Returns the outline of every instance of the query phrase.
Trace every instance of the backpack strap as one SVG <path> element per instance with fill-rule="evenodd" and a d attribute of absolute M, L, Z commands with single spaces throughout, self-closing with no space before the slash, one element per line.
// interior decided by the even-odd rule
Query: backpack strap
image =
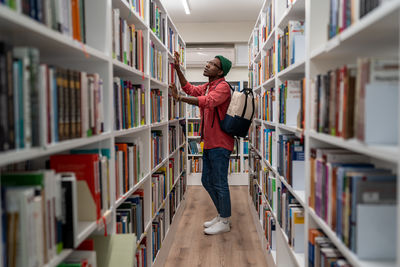
<path fill-rule="evenodd" d="M 221 121 L 219 115 L 217 106 L 216 108 L 215 106 L 214 113 L 216 113 L 218 118 L 219 122 Z M 229 82 L 225 81 L 229 86 L 232 91 L 233 94 L 234 90 L 232 86 L 231 86 Z M 212 124 L 212 129 L 213 127 L 213 126 L 215 118 L 215 114 L 214 114 Z M 220 82 L 219 81 L 215 87 L 216 87 L 219 83 L 223 81 L 220 81 Z"/>

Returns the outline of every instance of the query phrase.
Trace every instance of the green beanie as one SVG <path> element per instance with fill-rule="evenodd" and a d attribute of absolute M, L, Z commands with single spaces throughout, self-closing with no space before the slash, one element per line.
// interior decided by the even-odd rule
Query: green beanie
<path fill-rule="evenodd" d="M 218 55 L 214 57 L 219 59 L 221 63 L 221 67 L 223 71 L 223 76 L 226 76 L 230 70 L 232 65 L 231 61 L 230 60 L 226 58 L 221 55 Z"/>

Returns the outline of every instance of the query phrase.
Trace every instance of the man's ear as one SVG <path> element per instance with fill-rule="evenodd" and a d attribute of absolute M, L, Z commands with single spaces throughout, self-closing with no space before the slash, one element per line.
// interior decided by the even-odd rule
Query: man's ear
<path fill-rule="evenodd" d="M 222 74 L 224 74 L 223 70 L 219 70 L 218 75 L 218 76 L 223 77 L 224 75 Z"/>

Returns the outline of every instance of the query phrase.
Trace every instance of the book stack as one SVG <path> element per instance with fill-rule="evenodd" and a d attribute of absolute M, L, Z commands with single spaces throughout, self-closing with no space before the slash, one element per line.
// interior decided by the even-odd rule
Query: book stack
<path fill-rule="evenodd" d="M 167 47 L 169 51 L 169 52 L 173 54 L 176 50 L 176 34 L 173 29 L 169 26 L 168 27 Z"/>
<path fill-rule="evenodd" d="M 250 68 L 250 70 L 248 76 L 248 80 L 250 85 L 254 88 L 256 88 L 255 84 L 253 83 L 255 82 L 254 79 L 254 73 L 252 65 L 253 66 L 252 64 L 249 68 Z"/>
<path fill-rule="evenodd" d="M 277 215 L 279 224 L 284 233 L 286 234 L 289 246 L 292 248 L 295 253 L 304 253 L 305 228 L 304 225 L 304 209 L 299 203 L 296 198 L 292 196 L 283 184 L 277 189 L 278 200 L 277 207 Z"/>
<path fill-rule="evenodd" d="M 146 239 L 147 238 L 143 238 L 142 242 L 141 243 L 137 248 L 135 258 L 136 256 L 136 266 L 139 267 L 146 267 L 147 265 L 147 253 L 148 253 L 146 245 L 147 244 Z"/>
<path fill-rule="evenodd" d="M 178 115 L 179 113 L 178 117 L 180 118 L 182 118 L 186 117 L 186 106 L 187 106 L 184 102 L 180 102 L 178 109 Z"/>
<path fill-rule="evenodd" d="M 128 24 L 128 21 L 125 19 L 120 17 L 120 9 L 114 9 L 112 15 L 113 15 L 112 22 L 113 22 L 112 27 L 113 38 L 112 43 L 112 52 L 113 58 L 117 60 L 142 72 L 144 72 L 144 37 L 142 29 L 137 29 L 134 24 Z"/>
<path fill-rule="evenodd" d="M 163 98 L 163 92 L 159 89 L 151 89 L 150 92 L 150 100 L 151 106 L 150 113 L 151 123 L 160 122 L 164 120 Z"/>
<path fill-rule="evenodd" d="M 145 18 L 145 13 L 144 8 L 145 10 L 144 4 L 144 0 L 127 0 L 128 3 L 132 10 L 144 20 Z"/>
<path fill-rule="evenodd" d="M 320 267 L 328 265 L 333 266 L 342 266 L 346 267 L 351 266 L 349 262 L 345 260 L 343 256 L 340 252 L 324 233 L 319 229 L 309 229 L 308 236 L 309 236 L 308 240 L 308 262 L 309 266 L 316 267 Z"/>
<path fill-rule="evenodd" d="M 277 147 L 276 137 L 276 133 L 275 129 L 264 129 L 263 134 L 264 144 L 262 153 L 263 153 L 264 158 L 268 161 L 271 166 L 275 166 L 276 165 Z"/>
<path fill-rule="evenodd" d="M 165 227 L 166 229 L 166 224 L 165 211 L 166 210 L 162 209 L 157 213 L 156 217 L 152 223 L 152 233 L 153 257 L 153 261 L 154 261 L 161 247 L 162 241 L 163 241 L 166 234 Z"/>
<path fill-rule="evenodd" d="M 189 119 L 190 118 L 200 118 L 200 111 L 199 107 L 193 105 L 189 105 L 187 109 Z"/>
<path fill-rule="evenodd" d="M 103 82 L 98 74 L 93 74 L 41 64 L 39 52 L 36 48 L 28 47 L 13 47 L 5 43 L 0 43 L 0 76 L 5 78 L 0 79 L 1 88 L 0 95 L 1 102 L 0 139 L 0 151 L 15 149 L 21 149 L 41 146 L 73 138 L 86 137 L 102 133 L 104 129 L 103 100 Z"/>
<path fill-rule="evenodd" d="M 229 160 L 229 164 L 228 173 L 239 173 L 240 171 L 240 158 L 232 158 Z"/>
<path fill-rule="evenodd" d="M 276 222 L 274 217 L 272 213 L 267 206 L 264 206 L 264 211 L 263 226 L 264 232 L 267 242 L 267 251 L 275 251 L 276 249 Z"/>
<path fill-rule="evenodd" d="M 115 122 L 115 130 L 127 129 L 140 126 L 145 125 L 146 121 L 145 92 L 143 85 L 139 84 L 135 85 L 130 81 L 122 79 L 118 77 L 114 77 L 113 82 L 114 94 L 115 96 L 114 100 Z"/>
<path fill-rule="evenodd" d="M 275 44 L 273 44 L 271 48 L 267 49 L 266 52 L 265 56 L 263 56 L 263 66 L 262 68 L 263 72 L 262 79 L 264 83 L 275 76 Z"/>
<path fill-rule="evenodd" d="M 151 133 L 151 164 L 152 168 L 156 167 L 157 165 L 161 163 L 165 155 L 164 153 L 163 144 L 163 132 L 160 130 L 152 130 Z"/>
<path fill-rule="evenodd" d="M 179 52 L 180 56 L 180 64 L 181 66 L 185 66 L 186 64 L 186 57 L 185 53 L 186 49 L 185 47 L 187 47 L 182 43 L 180 42 L 182 41 L 178 41 Z"/>
<path fill-rule="evenodd" d="M 203 168 L 203 163 L 201 158 L 198 158 L 192 157 L 188 159 L 188 162 L 190 173 L 201 173 Z"/>
<path fill-rule="evenodd" d="M 257 28 L 256 27 L 253 31 L 253 52 L 252 50 L 253 54 L 253 58 L 259 53 L 260 49 L 260 44 L 259 37 L 260 37 L 259 33 L 259 29 Z"/>
<path fill-rule="evenodd" d="M 167 194 L 168 188 L 167 190 L 168 184 L 168 182 L 166 182 L 166 177 L 167 173 L 165 167 L 162 167 L 154 173 L 152 175 L 152 216 L 154 216 L 163 203 Z"/>
<path fill-rule="evenodd" d="M 139 239 L 144 232 L 144 208 L 143 203 L 144 193 L 143 189 L 139 189 L 125 200 L 116 210 L 116 234 L 123 234 L 134 233 Z"/>
<path fill-rule="evenodd" d="M 169 120 L 173 120 L 179 118 L 179 102 L 174 99 L 171 94 L 168 94 L 168 118 Z"/>
<path fill-rule="evenodd" d="M 271 207 L 273 212 L 277 212 L 277 190 L 278 184 L 277 180 L 274 176 L 274 174 L 272 170 L 268 168 L 266 168 L 263 173 L 262 178 L 262 190 Z"/>
<path fill-rule="evenodd" d="M 179 162 L 182 163 L 178 166 L 180 166 L 179 172 L 182 173 L 186 168 L 186 156 L 185 147 L 181 147 L 179 150 Z"/>
<path fill-rule="evenodd" d="M 262 126 L 260 125 L 256 125 L 255 130 L 255 148 L 259 151 L 261 151 L 262 145 L 262 132 L 261 130 Z"/>
<path fill-rule="evenodd" d="M 395 248 L 381 248 L 381 242 L 395 242 L 395 238 L 392 233 L 396 230 L 395 218 L 396 214 L 396 175 L 392 171 L 374 166 L 366 156 L 339 149 L 316 149 L 311 151 L 310 167 L 311 177 L 311 185 L 310 206 L 321 219 L 336 233 L 337 237 L 361 259 L 381 259 L 392 260 L 396 258 Z M 375 229 L 383 224 L 384 226 L 378 235 L 371 234 L 367 235 L 363 234 L 366 229 Z M 367 216 L 372 212 L 379 218 L 385 218 L 384 222 Z"/>
<path fill-rule="evenodd" d="M 165 75 L 163 65 L 165 55 L 156 47 L 154 43 L 150 39 L 150 69 L 151 77 L 158 80 L 159 81 L 163 82 L 164 81 L 164 77 Z"/>
<path fill-rule="evenodd" d="M 305 163 L 304 142 L 292 134 L 282 134 L 278 136 L 277 159 L 277 169 L 279 173 L 287 182 L 295 190 L 305 190 Z"/>
<path fill-rule="evenodd" d="M 172 125 L 170 125 L 169 128 L 169 135 L 168 133 L 169 141 L 169 154 L 173 153 L 176 150 L 177 146 L 177 142 L 176 138 L 177 136 L 176 131 L 176 127 Z"/>
<path fill-rule="evenodd" d="M 189 154 L 196 155 L 202 154 L 203 152 L 203 147 L 204 143 L 202 141 L 200 142 L 196 140 L 189 140 L 189 144 L 188 148 L 189 150 Z"/>
<path fill-rule="evenodd" d="M 396 145 L 398 142 L 398 121 L 395 116 L 398 112 L 398 97 L 399 65 L 397 61 L 392 59 L 383 59 L 359 58 L 356 65 L 346 65 L 341 68 L 330 71 L 326 74 L 316 76 L 311 82 L 311 129 L 320 132 L 347 139 L 355 137 L 359 140 L 368 144 L 377 144 Z M 386 118 L 392 122 L 389 124 L 380 118 Z"/>
<path fill-rule="evenodd" d="M 271 33 L 274 28 L 275 24 L 275 13 L 274 2 L 272 1 L 265 7 L 265 11 L 263 11 L 261 15 L 260 32 L 259 31 L 260 37 L 260 41 L 261 39 L 263 44 L 266 41 L 268 37 Z"/>
<path fill-rule="evenodd" d="M 150 20 L 150 28 L 163 44 L 165 44 L 165 33 L 164 35 L 165 27 L 165 13 L 161 11 L 161 10 L 157 4 L 154 0 L 150 0 L 149 2 Z"/>
<path fill-rule="evenodd" d="M 264 94 L 261 100 L 263 105 L 259 105 L 262 110 L 263 111 L 259 113 L 262 114 L 262 119 L 266 121 L 273 122 L 274 120 L 274 114 L 276 114 L 276 101 L 275 90 L 274 88 L 270 88 L 266 90 L 265 90 Z"/>
<path fill-rule="evenodd" d="M 174 63 L 168 63 L 168 84 L 175 83 L 176 79 L 176 71 L 174 67 Z"/>
<path fill-rule="evenodd" d="M 279 72 L 285 69 L 290 65 L 300 62 L 304 61 L 305 57 L 305 25 L 304 21 L 289 21 L 287 26 L 284 29 L 282 34 L 278 34 L 277 59 L 277 71 Z"/>
<path fill-rule="evenodd" d="M 245 155 L 249 154 L 249 141 L 248 139 L 244 139 L 243 142 L 243 154 Z"/>
<path fill-rule="evenodd" d="M 141 162 L 142 154 L 142 144 L 137 138 L 133 142 L 127 143 L 115 143 L 115 158 L 116 180 L 115 178 L 116 199 L 119 199 L 143 178 L 142 169 L 143 162 Z"/>
<path fill-rule="evenodd" d="M 50 28 L 74 39 L 83 43 L 86 43 L 86 23 L 85 0 L 77 0 L 65 1 L 57 0 L 48 2 L 44 0 L 28 1 L 16 0 L 14 1 L 1 1 L 0 4 L 2 3 L 19 13 L 23 14 L 45 25 Z"/>
<path fill-rule="evenodd" d="M 285 124 L 289 126 L 293 126 L 304 129 L 305 111 L 305 77 L 304 79 L 295 81 L 291 80 L 286 81 L 279 86 L 279 123 Z"/>
<path fill-rule="evenodd" d="M 175 163 L 175 158 L 170 158 L 169 161 L 168 169 L 169 171 L 169 186 L 170 192 L 173 187 L 176 179 L 175 172 L 176 166 L 175 168 L 176 161 Z"/>

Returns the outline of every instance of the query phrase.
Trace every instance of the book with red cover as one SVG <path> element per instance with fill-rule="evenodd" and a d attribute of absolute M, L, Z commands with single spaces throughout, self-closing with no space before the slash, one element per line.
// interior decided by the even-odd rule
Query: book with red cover
<path fill-rule="evenodd" d="M 70 155 L 54 155 L 50 156 L 50 168 L 55 170 L 57 172 L 74 172 L 78 181 L 82 180 L 86 181 L 88 186 L 96 205 L 96 209 L 97 219 L 101 218 L 100 192 L 99 173 L 99 154 L 78 154 Z"/>

